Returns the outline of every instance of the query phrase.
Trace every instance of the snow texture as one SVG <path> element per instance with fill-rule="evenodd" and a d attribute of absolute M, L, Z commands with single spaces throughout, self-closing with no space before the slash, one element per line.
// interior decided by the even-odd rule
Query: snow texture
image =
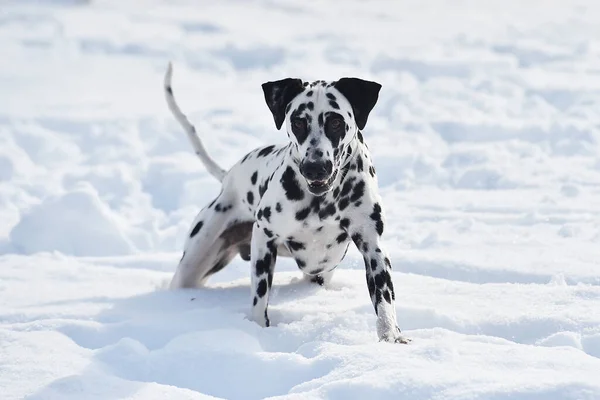
<path fill-rule="evenodd" d="M 2 2 L 0 9 L 0 397 L 4 399 L 291 399 L 600 400 L 600 1 L 433 0 L 365 1 L 216 1 L 16 0 Z M 164 291 L 181 254 L 184 240 L 195 213 L 219 193 L 219 185 L 197 160 L 183 132 L 167 109 L 162 92 L 162 77 L 169 60 L 174 61 L 178 101 L 194 123 L 212 156 L 226 168 L 258 145 L 285 142 L 285 135 L 275 129 L 260 88 L 262 82 L 291 76 L 311 80 L 355 76 L 380 82 L 384 88 L 364 134 L 375 159 L 387 218 L 384 240 L 391 253 L 400 327 L 413 342 L 406 346 L 378 342 L 360 254 L 352 249 L 325 289 L 306 283 L 289 260 L 279 259 L 270 309 L 272 328 L 261 328 L 249 320 L 249 265 L 238 258 L 200 290 Z"/>

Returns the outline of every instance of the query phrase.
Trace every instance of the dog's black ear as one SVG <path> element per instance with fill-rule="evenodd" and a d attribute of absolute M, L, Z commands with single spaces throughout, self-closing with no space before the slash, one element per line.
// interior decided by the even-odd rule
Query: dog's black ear
<path fill-rule="evenodd" d="M 378 99 L 378 95 L 381 88 L 380 84 L 372 81 L 368 81 L 357 78 L 341 78 L 335 83 L 334 87 L 343 94 L 350 103 L 353 109 L 355 121 L 359 129 L 364 130 L 369 114 L 375 105 Z"/>
<path fill-rule="evenodd" d="M 276 127 L 279 131 L 284 121 L 285 117 L 285 110 L 288 104 L 300 93 L 304 90 L 302 79 L 287 78 L 285 79 L 276 81 L 268 82 L 262 84 L 265 100 L 269 108 L 273 115 Z"/>

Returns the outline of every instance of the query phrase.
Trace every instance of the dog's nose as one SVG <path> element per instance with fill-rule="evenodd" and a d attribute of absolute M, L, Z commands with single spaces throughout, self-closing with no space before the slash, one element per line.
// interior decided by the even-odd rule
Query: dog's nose
<path fill-rule="evenodd" d="M 321 162 L 316 162 L 306 161 L 301 164 L 300 169 L 303 176 L 309 180 L 316 181 L 321 181 L 325 180 L 331 176 L 333 166 L 331 161 Z"/>

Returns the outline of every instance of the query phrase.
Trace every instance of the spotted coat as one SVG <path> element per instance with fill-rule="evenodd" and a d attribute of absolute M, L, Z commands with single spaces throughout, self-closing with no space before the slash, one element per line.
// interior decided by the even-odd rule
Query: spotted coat
<path fill-rule="evenodd" d="M 380 340 L 406 343 L 396 323 L 395 300 L 391 261 L 382 243 L 385 226 L 383 206 L 378 190 L 376 171 L 362 133 L 369 114 L 377 100 L 380 84 L 353 78 L 345 78 L 332 82 L 318 81 L 310 83 L 290 78 L 263 84 L 265 100 L 272 113 L 277 129 L 284 127 L 289 140 L 287 144 L 260 147 L 248 153 L 228 171 L 222 171 L 206 153 L 192 126 L 181 112 L 174 101 L 169 72 L 164 82 L 168 105 L 186 130 L 198 155 L 214 175 L 222 179 L 222 191 L 212 202 L 202 209 L 192 224 L 184 248 L 184 252 L 170 287 L 195 287 L 204 284 L 208 277 L 223 268 L 238 254 L 251 263 L 251 290 L 252 318 L 262 326 L 269 326 L 268 303 L 277 257 L 292 257 L 306 278 L 323 286 L 329 281 L 335 268 L 341 263 L 350 245 L 354 244 L 364 258 L 367 288 L 377 316 L 377 332 Z"/>

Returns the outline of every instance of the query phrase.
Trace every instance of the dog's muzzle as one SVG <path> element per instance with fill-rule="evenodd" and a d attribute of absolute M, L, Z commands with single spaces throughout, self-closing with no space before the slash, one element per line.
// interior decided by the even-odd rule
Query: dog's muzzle
<path fill-rule="evenodd" d="M 322 195 L 330 190 L 337 175 L 337 171 L 333 172 L 333 166 L 330 161 L 322 162 L 312 162 L 303 162 L 300 166 L 300 171 L 301 173 L 307 181 L 309 191 L 315 195 Z"/>

